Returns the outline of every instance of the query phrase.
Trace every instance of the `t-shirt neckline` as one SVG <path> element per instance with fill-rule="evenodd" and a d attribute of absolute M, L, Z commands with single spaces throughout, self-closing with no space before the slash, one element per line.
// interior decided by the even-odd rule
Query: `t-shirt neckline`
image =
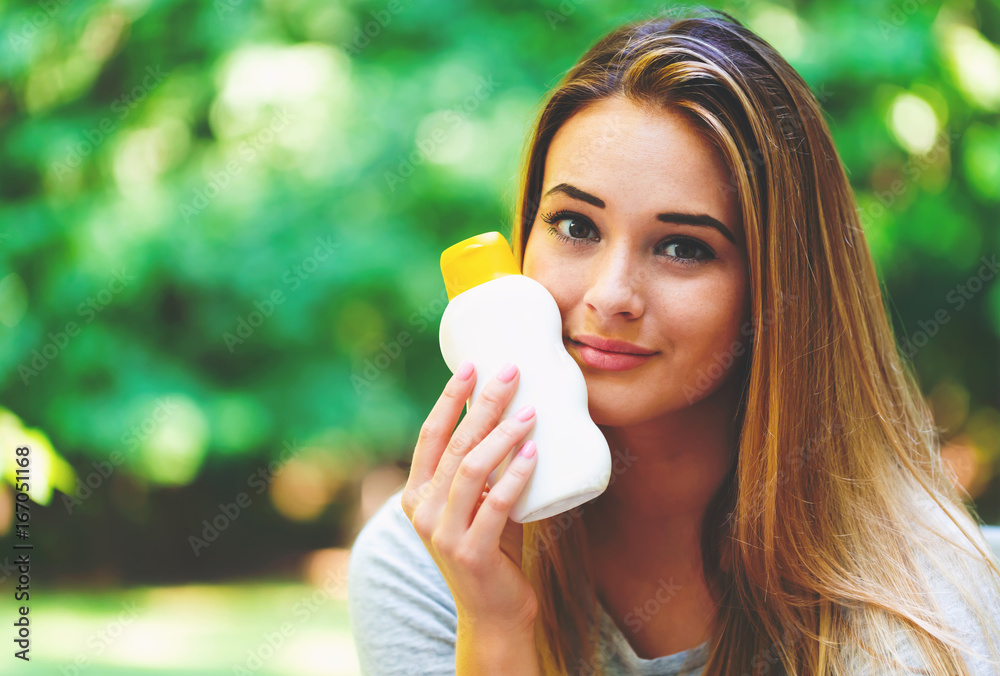
<path fill-rule="evenodd" d="M 639 673 L 673 674 L 686 673 L 704 665 L 707 661 L 708 651 L 708 641 L 693 648 L 668 655 L 647 659 L 638 656 L 627 639 L 607 612 L 603 605 L 598 601 L 598 610 L 603 628 L 602 633 L 611 639 L 613 647 L 629 666 L 641 668 Z M 647 672 L 644 667 L 656 670 Z"/>

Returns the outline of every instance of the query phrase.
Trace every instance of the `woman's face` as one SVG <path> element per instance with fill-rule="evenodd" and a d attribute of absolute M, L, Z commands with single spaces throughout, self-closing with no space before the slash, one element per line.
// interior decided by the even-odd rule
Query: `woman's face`
<path fill-rule="evenodd" d="M 547 155 L 539 210 L 528 237 L 522 271 L 551 291 L 561 311 L 564 343 L 585 374 L 591 415 L 597 424 L 618 426 L 638 424 L 693 405 L 718 390 L 748 349 L 747 329 L 749 316 L 746 257 L 739 207 L 726 164 L 716 149 L 698 134 L 686 118 L 674 110 L 641 108 L 621 98 L 601 100 L 573 116 L 556 132 Z M 654 354 L 641 358 L 615 357 L 575 342 L 592 337 L 628 341 Z"/>

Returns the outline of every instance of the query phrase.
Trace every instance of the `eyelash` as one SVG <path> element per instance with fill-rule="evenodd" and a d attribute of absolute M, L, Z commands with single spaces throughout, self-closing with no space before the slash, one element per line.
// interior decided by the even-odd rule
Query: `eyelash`
<path fill-rule="evenodd" d="M 563 220 L 580 220 L 596 232 L 596 228 L 588 218 L 578 213 L 567 211 L 558 211 L 558 212 L 543 214 L 540 219 L 550 225 L 548 232 L 554 235 L 561 241 L 575 245 L 580 244 L 589 240 L 570 237 L 564 235 L 553 225 Z M 682 265 L 696 265 L 706 263 L 716 258 L 712 249 L 699 240 L 688 237 L 675 236 L 664 240 L 661 244 L 685 243 L 700 248 L 706 252 L 706 256 L 700 259 L 694 258 L 683 258 L 667 255 L 663 257 L 672 259 Z"/>

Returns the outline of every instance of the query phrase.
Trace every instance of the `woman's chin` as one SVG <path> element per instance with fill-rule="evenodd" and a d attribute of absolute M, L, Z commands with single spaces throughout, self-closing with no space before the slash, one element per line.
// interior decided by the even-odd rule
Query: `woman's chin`
<path fill-rule="evenodd" d="M 623 403 L 607 406 L 591 400 L 588 403 L 591 418 L 595 424 L 608 427 L 623 427 L 633 425 L 641 422 L 641 415 L 633 405 Z"/>
<path fill-rule="evenodd" d="M 588 392 L 588 408 L 592 421 L 598 425 L 608 427 L 627 427 L 639 425 L 679 412 L 683 413 L 691 404 L 683 400 L 680 393 L 665 392 L 663 397 L 638 397 L 634 387 L 631 393 L 625 392 L 604 391 L 598 386 Z"/>

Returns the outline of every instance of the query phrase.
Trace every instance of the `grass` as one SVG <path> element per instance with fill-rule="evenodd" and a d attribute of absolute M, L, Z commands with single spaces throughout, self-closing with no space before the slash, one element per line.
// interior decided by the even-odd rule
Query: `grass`
<path fill-rule="evenodd" d="M 350 633 L 346 597 L 304 584 L 256 584 L 241 584 L 140 588 L 90 592 L 33 589 L 30 604 L 31 634 L 31 672 L 63 676 L 180 675 L 195 676 L 253 674 L 257 676 L 356 676 L 360 674 Z"/>

